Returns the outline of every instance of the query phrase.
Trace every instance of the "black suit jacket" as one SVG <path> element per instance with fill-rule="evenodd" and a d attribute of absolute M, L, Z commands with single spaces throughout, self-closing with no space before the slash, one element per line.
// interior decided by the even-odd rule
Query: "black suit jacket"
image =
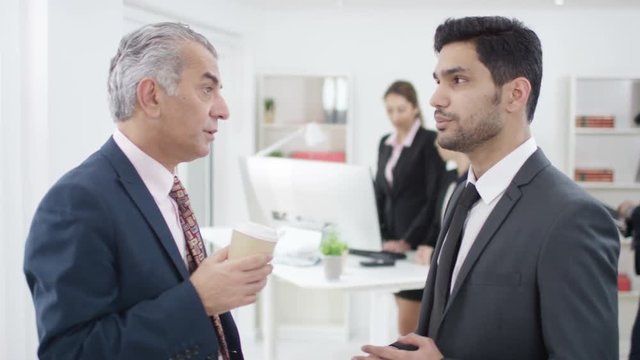
<path fill-rule="evenodd" d="M 384 170 L 392 152 L 392 147 L 384 144 L 389 135 L 382 137 L 379 146 L 377 172 L 375 180 L 375 191 L 381 232 L 383 239 L 405 239 L 414 249 L 421 244 L 434 245 L 436 240 L 428 238 L 428 232 L 436 215 L 436 200 L 438 193 L 439 182 L 445 170 L 445 164 L 438 154 L 434 144 L 436 133 L 421 127 L 416 134 L 411 146 L 403 149 L 393 172 L 393 187 L 390 187 L 384 175 Z"/>
<path fill-rule="evenodd" d="M 589 360 L 618 360 L 617 266 L 619 251 L 618 231 L 602 205 L 582 190 L 571 180 L 552 166 L 539 148 L 524 164 L 505 191 L 479 232 L 461 268 L 436 333 L 431 334 L 436 344 L 447 359 L 508 360 L 572 359 Z M 433 302 L 435 278 L 438 267 L 435 261 L 430 266 L 422 301 L 418 335 L 427 335 Z M 449 227 L 454 207 L 462 189 L 460 185 L 453 195 L 444 218 L 443 229 Z M 444 229 L 438 239 L 433 258 L 437 259 L 444 237 Z"/>
<path fill-rule="evenodd" d="M 202 359 L 217 359 L 218 347 L 214 328 L 189 278 L 189 274 L 161 212 L 133 166 L 113 140 L 109 139 L 103 147 L 84 162 L 61 178 L 46 195 L 36 211 L 26 243 L 24 270 L 34 301 L 40 343 L 38 353 L 39 359 L 174 359 L 179 358 Z M 233 359 L 242 359 L 239 335 L 231 315 L 226 313 L 220 316 Z"/>
<path fill-rule="evenodd" d="M 631 217 L 626 220 L 627 230 L 625 236 L 632 236 L 632 241 L 633 247 L 635 254 L 635 268 L 636 274 L 640 275 L 640 206 L 637 206 L 632 210 Z"/>

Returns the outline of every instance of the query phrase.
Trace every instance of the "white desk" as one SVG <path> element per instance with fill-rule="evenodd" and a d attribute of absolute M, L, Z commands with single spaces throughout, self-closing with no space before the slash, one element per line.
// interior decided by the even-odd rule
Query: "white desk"
<path fill-rule="evenodd" d="M 381 307 L 383 297 L 401 290 L 414 289 L 423 287 L 428 273 L 428 266 L 420 265 L 405 260 L 396 262 L 396 266 L 388 267 L 362 267 L 357 263 L 364 258 L 354 256 L 349 256 L 344 272 L 339 281 L 329 281 L 325 278 L 322 264 L 310 267 L 297 267 L 278 264 L 274 265 L 272 276 L 301 288 L 321 290 L 364 291 L 369 291 L 370 307 L 369 340 L 371 344 L 385 344 L 390 341 L 385 335 L 386 323 L 381 321 L 382 315 L 387 311 Z M 276 359 L 276 331 L 275 326 L 276 320 L 275 288 L 272 279 L 267 284 L 261 295 L 262 315 L 261 321 L 264 344 L 264 360 Z M 201 230 L 204 238 L 218 246 L 225 246 L 229 243 L 230 229 L 221 229 L 203 228 Z"/>
<path fill-rule="evenodd" d="M 302 288 L 309 289 L 339 290 L 348 291 L 368 291 L 370 304 L 369 329 L 369 343 L 381 345 L 389 342 L 385 332 L 387 324 L 381 315 L 387 312 L 382 305 L 384 296 L 401 290 L 414 289 L 424 287 L 429 266 L 419 265 L 409 261 L 398 261 L 395 266 L 367 268 L 361 266 L 357 263 L 364 258 L 350 255 L 344 272 L 339 281 L 329 281 L 325 279 L 322 263 L 312 267 L 296 267 L 284 265 L 275 265 L 272 276 Z M 263 302 L 262 321 L 264 341 L 264 360 L 276 359 L 275 317 L 276 311 L 274 300 L 275 296 L 275 285 L 270 281 L 262 292 Z"/>

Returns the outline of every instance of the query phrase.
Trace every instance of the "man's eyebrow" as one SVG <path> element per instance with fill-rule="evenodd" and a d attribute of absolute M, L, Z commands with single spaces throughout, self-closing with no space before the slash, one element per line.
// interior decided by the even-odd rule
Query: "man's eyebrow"
<path fill-rule="evenodd" d="M 221 85 L 219 80 L 218 77 L 209 72 L 207 72 L 203 74 L 202 77 L 203 78 L 210 80 L 214 83 L 214 85 L 218 86 L 222 89 L 222 85 Z"/>
<path fill-rule="evenodd" d="M 440 72 L 440 76 L 449 76 L 457 73 L 461 73 L 469 71 L 469 69 L 468 68 L 464 68 L 460 66 L 459 66 L 443 70 Z M 439 75 L 435 72 L 433 72 L 433 78 L 437 80 Z"/>

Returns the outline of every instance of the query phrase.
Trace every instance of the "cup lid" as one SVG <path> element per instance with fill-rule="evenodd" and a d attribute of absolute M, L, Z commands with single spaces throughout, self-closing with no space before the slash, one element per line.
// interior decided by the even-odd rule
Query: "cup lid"
<path fill-rule="evenodd" d="M 234 230 L 253 237 L 268 241 L 277 242 L 278 238 L 276 229 L 268 226 L 256 223 L 250 222 L 244 222 L 234 227 Z"/>

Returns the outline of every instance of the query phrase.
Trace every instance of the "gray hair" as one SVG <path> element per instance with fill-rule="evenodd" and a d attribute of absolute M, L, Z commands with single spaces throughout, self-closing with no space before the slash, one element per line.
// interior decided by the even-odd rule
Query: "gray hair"
<path fill-rule="evenodd" d="M 217 59 L 216 50 L 204 36 L 194 31 L 184 24 L 165 22 L 147 25 L 123 37 L 116 54 L 111 61 L 108 82 L 108 87 L 110 110 L 115 121 L 124 121 L 131 117 L 137 100 L 136 90 L 138 84 L 143 78 L 148 77 L 155 79 L 162 88 L 170 95 L 175 95 L 184 63 L 180 51 L 185 42 L 195 42 L 202 45 Z"/>

